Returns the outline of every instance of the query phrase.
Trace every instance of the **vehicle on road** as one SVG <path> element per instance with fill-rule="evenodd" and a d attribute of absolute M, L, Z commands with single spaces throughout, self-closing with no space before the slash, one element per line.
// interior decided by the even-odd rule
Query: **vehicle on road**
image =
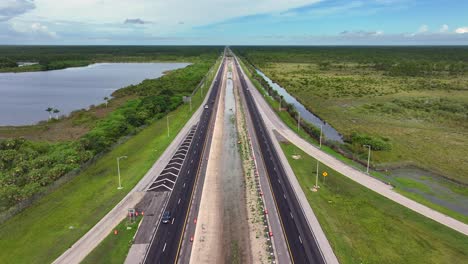
<path fill-rule="evenodd" d="M 204 108 L 207 109 L 209 108 L 208 104 L 206 104 Z"/>
<path fill-rule="evenodd" d="M 162 223 L 165 224 L 169 223 L 171 220 L 171 215 L 170 211 L 165 211 L 162 217 Z"/>

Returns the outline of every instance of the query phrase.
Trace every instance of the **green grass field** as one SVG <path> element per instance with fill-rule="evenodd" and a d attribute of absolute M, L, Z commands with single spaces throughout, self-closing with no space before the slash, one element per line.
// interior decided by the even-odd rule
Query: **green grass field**
<path fill-rule="evenodd" d="M 294 145 L 281 143 L 283 150 L 305 194 L 337 256 L 340 263 L 463 263 L 468 261 L 468 237 L 433 221 L 389 200 L 378 194 L 360 185 L 322 164 L 319 168 L 319 175 L 325 170 L 328 174 L 324 184 L 324 177 L 320 176 L 319 183 L 320 189 L 316 194 L 310 190 L 315 183 L 316 167 L 316 160 L 309 156 Z M 292 154 L 298 154 L 302 157 L 297 160 L 292 158 Z"/>
<path fill-rule="evenodd" d="M 391 151 L 377 151 L 373 153 L 372 164 L 377 167 L 390 168 L 410 164 L 429 170 L 464 183 L 468 183 L 468 157 L 466 152 L 468 127 L 466 121 L 466 108 L 468 104 L 468 91 L 459 87 L 468 84 L 468 77 L 435 77 L 431 78 L 415 77 L 401 77 L 387 76 L 375 71 L 348 66 L 340 70 L 319 70 L 317 65 L 312 63 L 278 63 L 269 64 L 262 68 L 268 76 L 280 83 L 306 106 L 332 125 L 342 134 L 348 135 L 355 131 L 389 139 L 392 147 Z M 426 78 L 438 85 L 449 88 L 431 88 Z M 361 151 L 361 158 L 365 158 L 365 151 Z M 437 152 L 437 158 L 433 157 Z"/>
<path fill-rule="evenodd" d="M 414 200 L 431 208 L 447 215 L 468 224 L 468 215 L 452 210 L 438 204 L 431 202 L 420 194 L 404 190 L 407 188 L 412 188 L 426 193 L 427 194 L 433 194 L 430 187 L 424 183 L 414 181 L 410 179 L 396 178 L 389 178 L 381 172 L 375 171 L 371 171 L 372 176 L 387 182 L 390 181 L 395 187 L 396 191 Z M 252 82 L 263 95 L 268 103 L 286 125 L 311 144 L 318 146 L 318 142 L 304 131 L 303 129 L 297 130 L 297 123 L 286 111 L 278 111 L 279 102 L 270 97 L 258 81 L 254 79 L 241 60 L 240 61 L 242 66 Z M 326 145 L 322 145 L 322 150 L 349 165 L 361 171 L 365 171 L 365 167 L 362 165 L 345 157 Z M 455 183 L 448 181 L 443 181 L 442 185 L 444 185 L 448 190 L 466 197 L 468 197 L 467 188 Z M 444 200 L 453 200 L 452 194 L 451 196 L 438 197 Z M 439 180 L 437 184 L 442 184 Z M 374 151 L 373 156 L 374 158 L 375 153 Z M 463 154 L 461 158 L 464 158 Z"/>
<path fill-rule="evenodd" d="M 25 210 L 0 226 L 0 263 L 50 263 L 60 255 L 91 228 L 127 194 L 140 180 L 170 143 L 192 115 L 189 109 L 189 105 L 183 105 L 169 114 L 171 133 L 169 138 L 167 135 L 166 118 L 159 119 L 130 139 L 106 154 L 95 163 L 86 169 L 79 175 L 55 191 L 47 195 Z M 116 163 L 116 157 L 127 155 L 127 159 L 121 160 L 121 171 L 123 190 L 117 190 L 118 183 Z M 194 112 L 201 103 L 203 98 L 199 94 L 199 90 L 192 101 Z M 207 80 L 210 84 L 214 74 Z"/>
<path fill-rule="evenodd" d="M 128 222 L 128 219 L 123 220 L 114 230 L 118 231 L 117 235 L 115 235 L 113 230 L 80 264 L 122 264 L 125 260 L 132 243 L 133 238 L 136 233 L 139 224 L 143 217 L 139 216 L 135 222 L 131 223 Z"/>

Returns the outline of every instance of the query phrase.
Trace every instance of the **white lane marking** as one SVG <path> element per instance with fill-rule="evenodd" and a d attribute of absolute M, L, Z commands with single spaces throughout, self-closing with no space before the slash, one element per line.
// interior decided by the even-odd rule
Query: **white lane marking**
<path fill-rule="evenodd" d="M 186 184 L 186 183 L 184 183 L 183 186 L 184 189 Z"/>
<path fill-rule="evenodd" d="M 175 219 L 176 218 L 172 218 L 172 220 L 171 224 L 173 224 Z"/>
<path fill-rule="evenodd" d="M 301 238 L 300 235 L 298 236 L 301 244 L 303 243 Z"/>
<path fill-rule="evenodd" d="M 168 243 L 165 243 L 163 247 L 162 253 L 163 252 L 164 252 L 166 248 L 166 244 Z"/>
<path fill-rule="evenodd" d="M 178 204 L 180 204 L 181 199 L 179 197 Z"/>
<path fill-rule="evenodd" d="M 292 212 L 290 212 L 291 219 L 292 218 L 294 218 Z"/>
<path fill-rule="evenodd" d="M 283 193 L 284 199 L 286 199 L 286 195 L 284 194 Z"/>

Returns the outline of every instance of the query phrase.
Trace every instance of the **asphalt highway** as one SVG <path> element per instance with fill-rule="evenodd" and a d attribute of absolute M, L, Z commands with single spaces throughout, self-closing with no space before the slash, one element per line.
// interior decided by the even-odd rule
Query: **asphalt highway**
<path fill-rule="evenodd" d="M 183 164 L 180 169 L 179 175 L 173 189 L 165 210 L 171 212 L 171 221 L 165 225 L 161 223 L 152 239 L 148 250 L 144 259 L 144 263 L 177 263 L 180 248 L 182 241 L 188 213 L 194 189 L 194 184 L 199 174 L 201 161 L 208 138 L 208 129 L 210 125 L 220 89 L 221 81 L 224 71 L 224 65 L 225 61 L 223 60 L 221 68 L 216 77 L 215 82 L 208 98 L 207 106 L 202 113 L 192 142 Z"/>
<path fill-rule="evenodd" d="M 276 204 L 286 238 L 291 257 L 294 263 L 326 263 L 323 258 L 305 217 L 300 207 L 300 205 L 286 175 L 285 171 L 273 145 L 272 141 L 258 110 L 238 63 L 236 62 L 236 67 L 245 96 L 248 108 L 254 124 L 254 129 L 258 139 L 261 150 L 262 158 L 265 165 Z"/>

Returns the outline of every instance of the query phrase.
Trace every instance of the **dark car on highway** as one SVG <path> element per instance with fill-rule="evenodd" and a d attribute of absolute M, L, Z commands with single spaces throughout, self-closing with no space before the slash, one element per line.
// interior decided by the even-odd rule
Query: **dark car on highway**
<path fill-rule="evenodd" d="M 171 215 L 170 211 L 165 211 L 162 217 L 162 223 L 166 224 L 170 222 L 171 220 Z"/>

